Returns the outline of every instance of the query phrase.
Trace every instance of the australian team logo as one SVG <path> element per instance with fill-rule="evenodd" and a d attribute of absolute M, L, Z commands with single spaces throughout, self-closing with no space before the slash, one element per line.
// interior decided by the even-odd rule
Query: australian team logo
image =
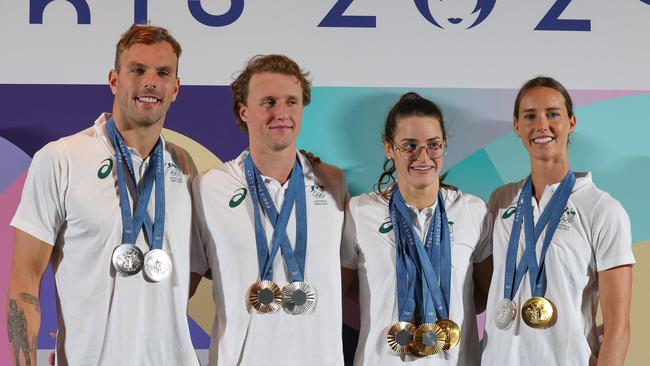
<path fill-rule="evenodd" d="M 230 200 L 229 202 L 229 206 L 230 208 L 234 208 L 238 206 L 243 202 L 247 195 L 247 189 L 242 187 L 236 190 L 235 190 L 234 194 Z"/>
<path fill-rule="evenodd" d="M 443 29 L 447 27 L 460 26 L 469 29 L 481 24 L 490 14 L 495 6 L 496 0 L 472 0 L 452 1 L 438 0 L 434 1 L 428 0 L 414 0 L 416 7 L 425 19 L 435 26 Z"/>
<path fill-rule="evenodd" d="M 560 221 L 558 225 L 558 228 L 563 230 L 568 231 L 570 230 L 574 221 L 576 217 L 576 211 L 572 208 L 567 206 L 564 210 L 564 211 L 560 219 Z"/>
<path fill-rule="evenodd" d="M 183 181 L 182 173 L 181 172 L 177 165 L 172 162 L 167 162 L 166 161 L 165 166 L 168 172 L 170 179 L 171 182 L 178 183 L 182 183 Z"/>
<path fill-rule="evenodd" d="M 326 194 L 323 186 L 317 183 L 316 183 L 310 187 L 310 191 L 313 197 L 314 201 L 314 205 L 327 205 L 328 203 L 327 199 L 326 198 Z"/>
<path fill-rule="evenodd" d="M 386 217 L 388 218 L 385 218 L 381 225 L 379 227 L 378 232 L 382 234 L 386 234 L 390 232 L 393 228 L 393 225 L 391 220 L 390 217 Z"/>

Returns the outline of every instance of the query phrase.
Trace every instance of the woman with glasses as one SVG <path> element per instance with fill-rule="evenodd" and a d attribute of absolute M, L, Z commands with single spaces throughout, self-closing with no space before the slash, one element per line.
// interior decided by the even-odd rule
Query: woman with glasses
<path fill-rule="evenodd" d="M 486 312 L 485 348 L 482 357 L 483 365 L 623 365 L 629 340 L 629 314 L 630 310 L 633 255 L 631 248 L 631 232 L 629 218 L 620 203 L 594 185 L 591 173 L 572 172 L 569 165 L 568 150 L 569 137 L 577 126 L 571 99 L 565 87 L 550 77 L 537 77 L 524 84 L 516 97 L 513 122 L 514 130 L 529 154 L 531 174 L 521 181 L 500 187 L 492 194 L 489 205 L 488 248 L 492 247 L 494 268 Z M 604 322 L 604 339 L 600 342 L 595 320 L 599 300 Z"/>
<path fill-rule="evenodd" d="M 435 104 L 415 93 L 406 93 L 393 107 L 387 117 L 382 141 L 387 158 L 375 192 L 352 198 L 349 204 L 342 255 L 344 290 L 358 272 L 361 316 L 360 336 L 354 365 L 401 365 L 407 362 L 417 365 L 478 365 L 480 355 L 475 314 L 484 304 L 475 305 L 474 298 L 484 298 L 474 279 L 480 277 L 490 280 L 489 265 L 479 264 L 484 258 L 477 246 L 486 209 L 485 203 L 477 197 L 462 193 L 454 187 L 442 183 L 440 177 L 448 141 L 441 111 Z"/>

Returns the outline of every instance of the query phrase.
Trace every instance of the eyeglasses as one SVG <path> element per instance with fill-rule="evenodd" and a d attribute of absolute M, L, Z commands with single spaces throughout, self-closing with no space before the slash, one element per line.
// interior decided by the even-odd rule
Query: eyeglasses
<path fill-rule="evenodd" d="M 436 159 L 446 155 L 447 145 L 444 141 L 433 141 L 420 144 L 412 143 L 404 143 L 400 145 L 396 144 L 393 140 L 389 140 L 392 144 L 394 149 L 400 152 L 403 158 L 412 161 L 417 160 L 420 155 L 422 148 L 426 148 L 425 149 L 428 155 L 432 159 Z"/>

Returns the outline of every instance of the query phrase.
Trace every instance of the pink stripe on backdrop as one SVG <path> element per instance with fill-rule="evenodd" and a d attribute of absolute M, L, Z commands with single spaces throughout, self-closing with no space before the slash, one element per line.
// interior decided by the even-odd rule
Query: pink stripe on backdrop
<path fill-rule="evenodd" d="M 14 230 L 9 226 L 19 202 L 27 172 L 26 170 L 22 175 L 15 180 L 5 191 L 0 194 L 0 207 L 4 207 L 0 212 L 0 236 L 1 240 L 0 245 L 7 249 L 3 250 L 6 255 L 0 256 L 0 328 L 2 328 L 0 332 L 0 365 L 8 365 L 12 364 L 13 360 L 11 356 L 7 335 L 6 304 L 7 289 L 13 249 Z"/>
<path fill-rule="evenodd" d="M 576 108 L 577 107 L 598 102 L 609 99 L 613 99 L 641 94 L 645 94 L 650 93 L 650 91 L 620 91 L 606 90 L 608 91 L 600 90 L 571 90 L 570 94 Z"/>

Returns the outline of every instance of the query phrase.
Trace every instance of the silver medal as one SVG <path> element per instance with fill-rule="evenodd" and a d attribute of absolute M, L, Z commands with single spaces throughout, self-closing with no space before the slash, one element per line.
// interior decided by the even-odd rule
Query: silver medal
<path fill-rule="evenodd" d="M 130 276 L 138 273 L 143 268 L 144 256 L 141 250 L 134 244 L 125 244 L 120 245 L 114 249 L 112 256 L 112 263 L 116 271 L 123 276 Z"/>
<path fill-rule="evenodd" d="M 292 282 L 283 287 L 282 291 L 283 293 L 283 308 L 286 313 L 293 315 L 309 314 L 314 310 L 317 300 L 317 294 L 315 289 L 310 285 L 304 282 Z"/>
<path fill-rule="evenodd" d="M 509 329 L 512 324 L 516 318 L 517 308 L 515 302 L 507 298 L 503 298 L 498 302 L 495 317 L 495 323 L 498 328 L 503 330 Z"/>
<path fill-rule="evenodd" d="M 168 277 L 172 271 L 172 263 L 168 254 L 164 251 L 160 249 L 153 249 L 146 253 L 144 257 L 144 267 L 143 269 L 147 279 L 156 282 L 160 281 Z"/>

